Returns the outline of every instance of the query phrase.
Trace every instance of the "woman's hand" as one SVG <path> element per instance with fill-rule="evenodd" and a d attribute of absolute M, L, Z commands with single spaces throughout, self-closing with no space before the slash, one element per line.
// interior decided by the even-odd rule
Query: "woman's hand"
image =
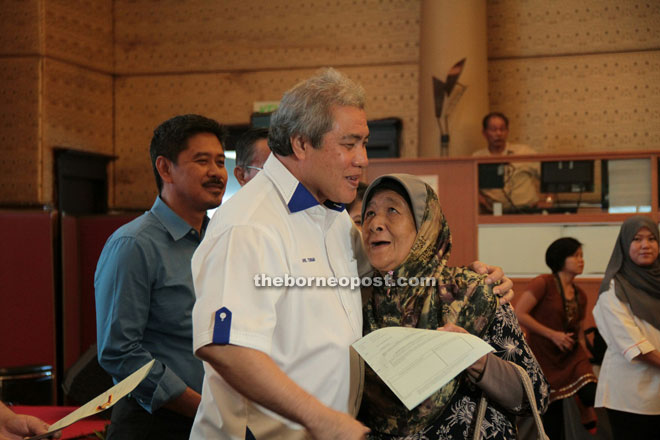
<path fill-rule="evenodd" d="M 562 352 L 571 351 L 575 343 L 574 333 L 567 333 L 559 331 L 551 331 L 549 338 Z"/>
<path fill-rule="evenodd" d="M 484 355 L 470 366 L 466 370 L 468 374 L 474 381 L 478 381 L 481 377 L 485 368 L 487 355 Z M 465 329 L 452 323 L 447 323 L 442 327 L 437 328 L 437 330 L 442 331 L 470 334 Z"/>

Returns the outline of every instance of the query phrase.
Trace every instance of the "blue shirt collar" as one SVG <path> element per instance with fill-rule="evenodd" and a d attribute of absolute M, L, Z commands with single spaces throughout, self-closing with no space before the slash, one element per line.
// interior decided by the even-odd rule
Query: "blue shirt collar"
<path fill-rule="evenodd" d="M 264 165 L 264 170 L 274 183 L 286 201 L 290 212 L 293 213 L 299 212 L 313 207 L 320 204 L 317 200 L 303 184 L 298 181 L 280 161 L 276 158 L 274 154 L 271 154 Z M 340 212 L 345 209 L 343 204 L 327 200 L 322 204 L 326 207 L 335 211 Z"/>
<path fill-rule="evenodd" d="M 191 232 L 190 231 L 195 229 L 178 215 L 158 196 L 155 201 L 150 211 L 161 223 L 176 242 Z M 205 216 L 202 226 L 200 241 L 203 236 L 209 221 L 209 217 Z"/>

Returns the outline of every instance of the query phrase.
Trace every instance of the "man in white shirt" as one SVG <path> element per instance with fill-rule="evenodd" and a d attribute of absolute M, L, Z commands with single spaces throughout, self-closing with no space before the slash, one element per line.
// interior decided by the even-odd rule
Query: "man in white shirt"
<path fill-rule="evenodd" d="M 272 153 L 259 174 L 215 214 L 204 240 L 193 257 L 192 269 L 197 299 L 193 314 L 195 354 L 205 361 L 205 377 L 202 400 L 191 435 L 191 439 L 296 438 L 361 438 L 369 431 L 351 416 L 359 402 L 360 364 L 348 346 L 362 336 L 361 291 L 347 287 L 281 286 L 274 279 L 270 286 L 259 275 L 327 278 L 357 277 L 358 272 L 351 245 L 352 220 L 343 212 L 343 203 L 353 201 L 363 168 L 367 165 L 366 144 L 369 133 L 364 108 L 365 97 L 362 88 L 330 68 L 317 75 L 299 84 L 285 94 L 277 111 L 272 117 L 269 141 Z"/>
<path fill-rule="evenodd" d="M 487 212 L 492 212 L 493 203 L 501 203 L 504 212 L 524 212 L 524 210 L 535 206 L 539 200 L 540 171 L 539 162 L 508 162 L 504 169 L 504 188 L 480 189 L 480 205 Z M 536 154 L 535 150 L 524 144 L 512 144 L 507 141 L 509 132 L 509 120 L 504 114 L 497 112 L 491 112 L 484 117 L 482 123 L 483 128 L 482 132 L 487 142 L 487 147 L 474 152 L 472 156 L 497 156 L 530 155 Z"/>

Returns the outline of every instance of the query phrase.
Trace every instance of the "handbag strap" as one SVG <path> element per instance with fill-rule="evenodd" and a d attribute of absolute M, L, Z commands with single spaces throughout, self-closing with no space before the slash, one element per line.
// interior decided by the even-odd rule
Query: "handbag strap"
<path fill-rule="evenodd" d="M 477 414 L 475 428 L 473 436 L 473 440 L 481 440 L 481 426 L 484 418 L 487 405 L 487 400 L 484 393 L 482 393 L 479 404 L 477 410 Z"/>
<path fill-rule="evenodd" d="M 537 428 L 537 438 L 540 440 L 549 440 L 544 430 L 543 423 L 536 404 L 536 401 L 532 383 L 526 371 L 520 366 L 512 362 L 510 362 L 516 369 L 522 382 L 527 398 L 532 410 L 532 414 Z"/>
<path fill-rule="evenodd" d="M 526 371 L 520 366 L 512 362 L 508 362 L 514 366 L 520 378 L 528 400 L 531 408 L 533 417 L 537 428 L 537 440 L 549 440 L 544 430 L 543 424 L 537 406 L 532 383 Z M 477 410 L 475 428 L 473 436 L 473 440 L 481 440 L 481 426 L 484 418 L 487 405 L 487 400 L 483 392 Z"/>

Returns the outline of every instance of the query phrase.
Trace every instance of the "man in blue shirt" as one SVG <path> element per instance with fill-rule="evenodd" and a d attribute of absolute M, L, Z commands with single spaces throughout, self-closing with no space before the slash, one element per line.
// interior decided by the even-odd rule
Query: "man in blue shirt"
<path fill-rule="evenodd" d="M 148 376 L 133 392 L 114 407 L 107 439 L 188 439 L 194 416 L 199 405 L 203 376 L 203 365 L 192 353 L 192 311 L 195 300 L 190 264 L 193 253 L 203 237 L 208 221 L 206 210 L 220 206 L 227 179 L 227 172 L 224 166 L 225 157 L 221 141 L 224 132 L 216 121 L 197 115 L 181 115 L 164 122 L 154 132 L 150 148 L 150 154 L 159 194 L 150 211 L 115 231 L 105 245 L 98 262 L 95 278 L 98 354 L 100 364 L 117 383 L 154 358 L 156 361 Z"/>

